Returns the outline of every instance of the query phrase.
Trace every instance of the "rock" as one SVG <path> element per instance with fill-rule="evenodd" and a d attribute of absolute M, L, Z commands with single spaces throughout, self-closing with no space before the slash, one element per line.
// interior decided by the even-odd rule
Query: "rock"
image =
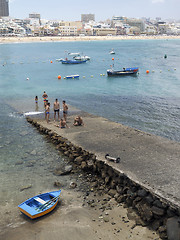
<path fill-rule="evenodd" d="M 18 161 L 14 164 L 17 165 L 21 165 L 25 162 L 21 161 Z"/>
<path fill-rule="evenodd" d="M 54 186 L 59 188 L 60 187 L 63 185 L 58 181 L 55 181 L 54 184 Z"/>
<path fill-rule="evenodd" d="M 54 170 L 54 175 L 58 176 L 70 174 L 72 170 L 72 165 L 68 165 L 64 167 L 59 167 Z"/>
<path fill-rule="evenodd" d="M 81 166 L 81 167 L 83 170 L 87 169 L 87 165 L 85 161 L 82 161 Z"/>
<path fill-rule="evenodd" d="M 19 134 L 22 136 L 24 136 L 28 134 L 28 132 L 27 131 L 23 131 Z"/>
<path fill-rule="evenodd" d="M 77 157 L 74 159 L 74 161 L 75 163 L 79 165 L 80 165 L 83 160 L 83 157 L 81 156 Z"/>
<path fill-rule="evenodd" d="M 176 217 L 172 217 L 174 218 L 169 218 L 167 221 L 167 235 L 169 240 L 180 240 L 180 218 Z"/>
<path fill-rule="evenodd" d="M 32 185 L 26 185 L 28 186 L 24 186 L 19 190 L 22 191 L 23 191 L 32 187 Z"/>
<path fill-rule="evenodd" d="M 74 189 L 75 188 L 77 187 L 77 183 L 73 182 L 70 183 L 70 188 Z"/>
<path fill-rule="evenodd" d="M 34 155 L 36 155 L 37 154 L 36 150 L 34 150 L 29 154 Z"/>
<path fill-rule="evenodd" d="M 140 189 L 142 190 L 138 190 L 138 196 L 143 198 L 147 195 L 147 191 L 144 189 Z"/>
<path fill-rule="evenodd" d="M 117 190 L 111 189 L 110 189 L 108 193 L 111 197 L 114 197 L 117 192 L 115 191 Z"/>
<path fill-rule="evenodd" d="M 159 208 L 155 206 L 154 205 L 151 209 L 153 213 L 154 214 L 159 216 L 163 216 L 165 211 L 164 210 L 164 209 Z"/>

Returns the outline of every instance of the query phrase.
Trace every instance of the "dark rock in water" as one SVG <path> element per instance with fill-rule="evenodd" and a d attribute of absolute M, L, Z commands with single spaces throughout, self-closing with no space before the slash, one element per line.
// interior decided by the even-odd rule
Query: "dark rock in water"
<path fill-rule="evenodd" d="M 36 155 L 37 154 L 36 150 L 34 150 L 29 154 L 34 155 Z"/>
<path fill-rule="evenodd" d="M 58 181 L 55 181 L 54 184 L 54 186 L 59 188 L 60 187 L 63 185 Z"/>
<path fill-rule="evenodd" d="M 77 183 L 73 182 L 70 183 L 70 188 L 74 189 L 75 188 L 77 187 Z"/>
<path fill-rule="evenodd" d="M 32 187 L 32 185 L 26 185 L 28 186 L 24 186 L 19 190 L 22 191 L 23 191 Z"/>
<path fill-rule="evenodd" d="M 169 218 L 167 221 L 167 235 L 169 240 L 180 240 L 180 218 L 176 217 L 172 217 L 174 218 Z"/>
<path fill-rule="evenodd" d="M 18 161 L 14 164 L 17 165 L 21 165 L 25 162 L 21 161 Z"/>
<path fill-rule="evenodd" d="M 19 135 L 24 136 L 28 134 L 28 132 L 27 131 L 23 131 L 19 133 L 21 134 Z"/>
<path fill-rule="evenodd" d="M 58 176 L 62 175 L 66 175 L 71 173 L 72 169 L 72 165 L 66 165 L 68 166 L 63 167 L 65 166 L 61 167 L 59 167 L 54 170 L 54 174 Z"/>

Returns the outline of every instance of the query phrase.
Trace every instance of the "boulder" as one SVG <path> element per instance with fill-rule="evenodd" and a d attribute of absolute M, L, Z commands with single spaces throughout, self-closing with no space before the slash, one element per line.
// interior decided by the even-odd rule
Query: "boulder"
<path fill-rule="evenodd" d="M 176 217 L 172 217 L 174 218 L 169 218 L 167 221 L 167 235 L 169 240 L 180 240 L 180 218 Z"/>

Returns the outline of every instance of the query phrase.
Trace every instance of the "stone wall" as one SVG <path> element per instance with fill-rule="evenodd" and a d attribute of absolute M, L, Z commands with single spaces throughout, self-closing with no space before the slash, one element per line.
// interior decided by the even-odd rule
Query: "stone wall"
<path fill-rule="evenodd" d="M 75 168 L 78 167 L 85 171 L 89 171 L 100 176 L 103 180 L 107 190 L 108 194 L 116 199 L 117 203 L 124 203 L 126 207 L 131 208 L 141 217 L 135 223 L 144 226 L 148 226 L 159 233 L 160 237 L 164 239 L 176 240 L 180 240 L 180 231 L 178 226 L 180 217 L 180 209 L 176 206 L 147 189 L 129 178 L 123 173 L 118 171 L 111 166 L 107 163 L 103 161 L 98 160 L 94 154 L 82 149 L 81 147 L 73 145 L 71 142 L 57 134 L 48 129 L 43 127 L 35 120 L 28 118 L 27 117 L 27 121 L 33 125 L 42 133 L 47 135 L 52 141 L 56 146 L 56 148 L 69 158 Z M 171 224 L 174 220 L 177 225 L 176 229 L 174 229 L 175 224 Z"/>

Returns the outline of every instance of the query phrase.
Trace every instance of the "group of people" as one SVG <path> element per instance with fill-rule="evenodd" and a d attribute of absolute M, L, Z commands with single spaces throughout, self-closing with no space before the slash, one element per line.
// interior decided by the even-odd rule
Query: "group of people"
<path fill-rule="evenodd" d="M 60 118 L 60 104 L 58 100 L 59 99 L 55 99 L 55 101 L 53 105 L 54 115 L 54 123 L 56 120 L 56 116 L 59 122 L 59 125 L 55 125 L 61 128 L 69 128 L 67 124 L 67 121 L 68 107 L 65 100 L 62 101 L 63 113 L 63 118 Z M 48 101 L 48 96 L 45 90 L 42 96 L 44 103 L 45 115 L 45 119 L 49 124 L 50 114 L 50 103 Z M 84 125 L 82 118 L 79 116 L 78 116 L 74 118 L 74 122 L 73 125 L 76 126 L 80 126 Z M 38 105 L 38 98 L 36 95 L 35 100 L 35 104 Z"/>

